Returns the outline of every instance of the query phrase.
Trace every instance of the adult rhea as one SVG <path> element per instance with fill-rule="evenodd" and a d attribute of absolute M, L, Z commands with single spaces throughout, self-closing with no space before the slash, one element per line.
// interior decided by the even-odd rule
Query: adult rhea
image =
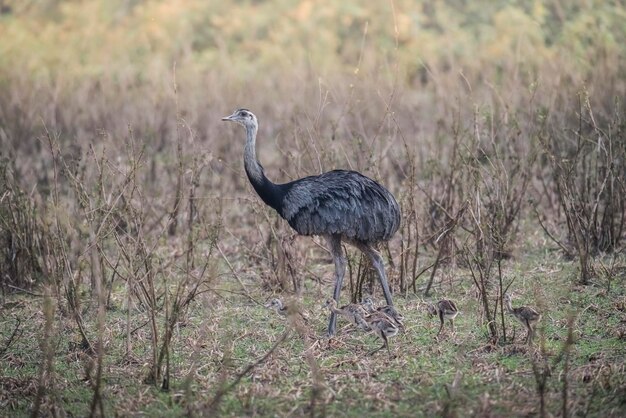
<path fill-rule="evenodd" d="M 257 193 L 265 203 L 277 211 L 299 235 L 321 235 L 327 240 L 335 265 L 335 284 L 333 296 L 338 303 L 346 266 L 346 262 L 341 245 L 342 241 L 352 244 L 369 257 L 378 274 L 387 305 L 394 306 L 385 273 L 383 259 L 374 247 L 377 243 L 387 241 L 394 235 L 400 224 L 400 210 L 397 202 L 391 193 L 377 182 L 355 171 L 335 170 L 283 184 L 275 184 L 266 177 L 263 169 L 256 156 L 256 139 L 258 128 L 257 117 L 247 109 L 238 109 L 231 115 L 221 120 L 235 122 L 243 126 L 246 132 L 246 141 L 244 151 L 244 167 L 250 182 Z M 336 313 L 332 311 L 328 328 L 328 335 L 333 336 L 336 331 Z"/>

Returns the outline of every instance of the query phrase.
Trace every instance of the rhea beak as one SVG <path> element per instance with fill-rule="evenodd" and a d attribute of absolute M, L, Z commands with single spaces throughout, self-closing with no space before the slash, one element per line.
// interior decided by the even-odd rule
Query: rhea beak
<path fill-rule="evenodd" d="M 225 117 L 224 117 L 220 120 L 225 121 L 235 121 L 235 114 L 232 114 L 232 115 Z"/>

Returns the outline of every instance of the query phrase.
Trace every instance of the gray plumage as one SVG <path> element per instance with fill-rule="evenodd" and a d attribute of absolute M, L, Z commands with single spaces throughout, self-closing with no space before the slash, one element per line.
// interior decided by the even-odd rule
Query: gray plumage
<path fill-rule="evenodd" d="M 311 176 L 293 182 L 283 200 L 282 213 L 279 212 L 300 235 L 315 235 L 338 234 L 346 239 L 370 244 L 389 240 L 398 229 L 400 222 L 400 209 L 392 194 L 373 180 L 355 171 L 335 170 L 316 176 Z"/>
<path fill-rule="evenodd" d="M 452 330 L 454 333 L 454 320 L 459 313 L 458 309 L 453 301 L 449 299 L 443 299 L 434 304 L 428 304 L 427 307 L 428 311 L 431 316 L 438 316 L 440 320 L 440 327 L 438 331 L 437 336 L 441 333 L 444 325 L 444 320 L 449 320 L 451 325 Z"/>
<path fill-rule="evenodd" d="M 288 316 L 288 308 L 281 303 L 283 302 L 279 299 L 275 298 L 265 305 L 265 307 L 273 309 L 280 315 L 284 317 Z"/>
<path fill-rule="evenodd" d="M 246 131 L 246 141 L 244 149 L 244 165 L 246 173 L 254 189 L 264 202 L 273 208 L 301 235 L 317 235 L 325 237 L 328 242 L 335 266 L 335 286 L 333 297 L 338 302 L 345 272 L 346 262 L 341 245 L 342 240 L 353 244 L 369 257 L 378 274 L 387 305 L 394 306 L 384 270 L 384 263 L 381 256 L 373 247 L 377 243 L 389 240 L 399 228 L 401 218 L 399 206 L 392 194 L 377 182 L 355 171 L 339 170 L 330 171 L 317 176 L 311 176 L 283 184 L 275 184 L 266 177 L 263 169 L 256 156 L 256 139 L 258 128 L 258 122 L 256 116 L 246 109 L 238 109 L 231 115 L 222 119 L 242 124 Z M 331 336 L 335 334 L 336 324 L 336 313 L 332 311 L 327 333 Z"/>
<path fill-rule="evenodd" d="M 363 327 L 363 317 L 367 316 L 368 314 L 364 308 L 359 305 L 355 304 L 349 304 L 338 308 L 336 300 L 331 298 L 326 300 L 324 307 L 328 308 L 331 312 L 343 317 L 349 322 L 361 329 L 367 331 L 371 330 L 367 327 Z"/>
<path fill-rule="evenodd" d="M 381 312 L 385 314 L 392 319 L 395 325 L 404 330 L 405 328 L 404 323 L 403 325 L 404 316 L 397 311 L 395 307 L 387 305 L 376 307 L 371 297 L 366 297 L 362 302 L 362 304 L 368 312 L 368 313 Z"/>
<path fill-rule="evenodd" d="M 284 305 L 280 299 L 275 298 L 263 306 L 275 310 L 280 316 L 285 317 L 292 315 L 300 319 L 305 323 L 308 322 L 307 316 L 296 307 L 295 309 L 292 305 L 288 306 Z"/>
<path fill-rule="evenodd" d="M 357 321 L 362 329 L 373 332 L 377 337 L 383 340 L 383 345 L 377 349 L 372 350 L 367 354 L 373 354 L 384 348 L 386 348 L 391 358 L 391 354 L 389 346 L 388 338 L 398 334 L 398 328 L 394 323 L 393 319 L 383 312 L 381 311 L 376 311 L 366 316 L 357 318 Z"/>
<path fill-rule="evenodd" d="M 527 334 L 525 342 L 528 344 L 532 344 L 532 340 L 534 336 L 537 323 L 541 320 L 542 316 L 535 308 L 528 306 L 524 306 L 513 308 L 512 305 L 512 298 L 511 294 L 505 294 L 504 299 L 507 312 L 515 318 L 519 322 L 525 326 L 527 330 Z"/>

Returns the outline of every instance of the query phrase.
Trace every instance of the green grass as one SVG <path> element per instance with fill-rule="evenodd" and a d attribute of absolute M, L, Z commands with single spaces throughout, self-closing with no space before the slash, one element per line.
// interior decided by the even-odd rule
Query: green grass
<path fill-rule="evenodd" d="M 524 330 L 507 316 L 509 339 L 514 326 L 516 341 L 489 347 L 465 271 L 456 271 L 462 282 L 453 288 L 444 282 L 435 288 L 437 295 L 455 298 L 461 310 L 454 335 L 447 326 L 438 341 L 434 339 L 439 323 L 425 315 L 419 298 L 396 296 L 396 304 L 406 318 L 407 331 L 391 340 L 392 359 L 384 350 L 368 357 L 364 354 L 381 344 L 371 335 L 349 331 L 341 321 L 338 336 L 330 342 L 324 336 L 328 312 L 321 309 L 317 292 L 305 291 L 301 304 L 310 319 L 300 334 L 293 332 L 268 359 L 245 376 L 236 387 L 225 395 L 218 409 L 225 416 L 310 415 L 313 389 L 317 386 L 314 414 L 351 417 L 366 416 L 501 415 L 537 414 L 538 404 L 532 361 L 540 363 L 544 355 L 550 365 L 546 397 L 548 413 L 560 414 L 563 362 L 556 362 L 567 336 L 567 316 L 571 310 L 577 315 L 568 379 L 571 412 L 578 415 L 587 410 L 592 415 L 621 416 L 626 409 L 621 397 L 626 387 L 624 369 L 625 345 L 616 332 L 623 323 L 626 314 L 618 309 L 625 294 L 623 283 L 616 283 L 608 296 L 600 283 L 571 290 L 568 265 L 549 278 L 550 286 L 541 286 L 541 309 L 545 316 L 534 348 L 522 345 Z M 175 334 L 171 353 L 172 379 L 169 393 L 142 382 L 147 373 L 150 355 L 148 327 L 140 329 L 133 341 L 134 363 L 123 363 L 125 311 L 119 308 L 107 313 L 103 390 L 105 411 L 111 415 L 185 416 L 188 412 L 202 414 L 221 384 L 231 382 L 235 374 L 265 354 L 289 326 L 289 322 L 263 307 L 238 296 L 220 297 L 206 293 L 192 307 L 184 323 Z M 0 341 L 7 342 L 17 317 L 30 319 L 22 322 L 22 332 L 3 355 L 0 372 L 3 389 L 0 400 L 11 416 L 27 416 L 32 407 L 41 357 L 39 343 L 43 321 L 40 298 L 10 295 L 0 323 Z M 93 389 L 85 378 L 90 360 L 85 353 L 72 348 L 77 338 L 71 320 L 57 314 L 54 326 L 54 378 L 43 407 L 53 404 L 71 416 L 85 416 L 89 411 Z M 521 274 L 530 263 L 508 262 L 506 274 Z M 535 305 L 532 288 L 522 288 L 515 285 L 521 300 Z M 315 381 L 303 351 L 310 351 L 320 380 Z M 535 274 L 526 284 L 547 282 L 541 274 Z M 139 327 L 145 320 L 142 314 L 135 311 L 133 321 Z M 253 296 L 262 302 L 271 296 L 260 291 Z M 96 318 L 88 311 L 84 318 L 91 327 Z M 460 378 L 456 388 L 450 388 L 458 371 Z"/>

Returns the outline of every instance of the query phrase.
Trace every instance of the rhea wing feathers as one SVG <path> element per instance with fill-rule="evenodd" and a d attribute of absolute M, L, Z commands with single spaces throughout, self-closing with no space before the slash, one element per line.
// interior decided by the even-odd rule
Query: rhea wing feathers
<path fill-rule="evenodd" d="M 400 209 L 392 194 L 375 181 L 355 171 L 335 170 L 320 175 L 307 177 L 285 185 L 288 190 L 283 198 L 281 214 L 299 234 L 308 235 L 338 234 L 350 239 L 367 243 L 388 240 L 398 229 L 400 222 Z"/>

